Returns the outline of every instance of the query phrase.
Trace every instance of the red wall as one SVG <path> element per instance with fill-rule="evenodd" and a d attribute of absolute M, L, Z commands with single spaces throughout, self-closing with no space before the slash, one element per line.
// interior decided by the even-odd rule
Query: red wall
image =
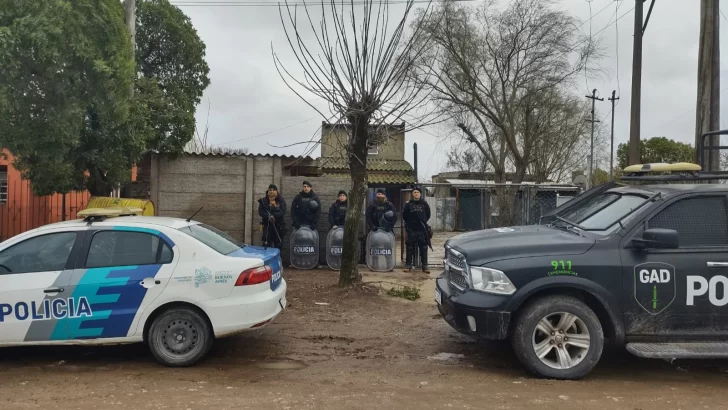
<path fill-rule="evenodd" d="M 0 157 L 0 165 L 7 166 L 7 191 L 8 195 L 6 203 L 0 203 L 0 241 L 34 228 L 47 224 L 61 221 L 63 217 L 63 196 L 58 194 L 46 196 L 33 196 L 31 184 L 27 181 L 22 179 L 19 172 L 12 166 L 13 156 L 6 150 L 2 150 L 7 158 Z M 65 215 L 67 220 L 76 218 L 76 213 L 84 209 L 90 196 L 86 191 L 66 193 Z"/>

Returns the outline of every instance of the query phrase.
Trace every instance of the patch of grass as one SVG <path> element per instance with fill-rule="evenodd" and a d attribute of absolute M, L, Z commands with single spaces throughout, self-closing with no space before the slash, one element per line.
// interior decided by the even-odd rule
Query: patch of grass
<path fill-rule="evenodd" d="M 394 297 L 400 297 L 405 299 L 414 301 L 420 297 L 420 289 L 416 287 L 412 286 L 408 286 L 398 286 L 397 288 L 393 287 L 388 290 L 387 294 Z"/>

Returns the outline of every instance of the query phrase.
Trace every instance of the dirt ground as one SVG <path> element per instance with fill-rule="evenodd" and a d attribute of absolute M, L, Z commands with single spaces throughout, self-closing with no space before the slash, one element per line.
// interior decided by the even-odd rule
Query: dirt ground
<path fill-rule="evenodd" d="M 637 359 L 620 350 L 607 351 L 595 371 L 584 381 L 570 382 L 535 379 L 526 373 L 507 345 L 477 343 L 451 329 L 438 315 L 433 297 L 435 270 L 429 276 L 419 273 L 366 274 L 367 285 L 346 292 L 336 287 L 337 273 L 325 270 L 297 271 L 289 269 L 285 273 L 289 286 L 289 308 L 274 323 L 260 330 L 218 341 L 206 360 L 193 368 L 171 369 L 156 364 L 143 345 L 100 347 L 32 347 L 0 349 L 0 409 L 319 409 L 532 409 L 727 409 L 728 361 L 665 362 Z M 393 283 L 415 283 L 422 288 L 422 297 L 414 302 L 385 295 Z"/>

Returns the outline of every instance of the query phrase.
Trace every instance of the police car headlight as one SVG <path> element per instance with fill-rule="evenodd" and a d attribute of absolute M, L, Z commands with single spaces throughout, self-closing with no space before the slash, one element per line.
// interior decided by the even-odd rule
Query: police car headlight
<path fill-rule="evenodd" d="M 509 295 L 513 294 L 516 290 L 516 288 L 504 272 L 494 269 L 472 266 L 469 268 L 473 290 L 476 290 L 494 294 Z"/>

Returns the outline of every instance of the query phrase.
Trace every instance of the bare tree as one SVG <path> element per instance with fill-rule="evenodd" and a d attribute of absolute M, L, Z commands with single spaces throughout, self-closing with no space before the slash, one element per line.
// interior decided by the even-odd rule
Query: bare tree
<path fill-rule="evenodd" d="M 554 89 L 544 94 L 531 121 L 537 129 L 532 130 L 540 136 L 533 139 L 533 151 L 528 170 L 537 183 L 549 181 L 563 181 L 575 170 L 581 167 L 590 151 L 591 138 L 590 133 L 591 124 L 587 121 L 590 117 L 590 111 L 589 104 L 579 97 L 568 94 L 559 89 Z"/>
<path fill-rule="evenodd" d="M 332 116 L 352 129 L 346 149 L 352 179 L 350 207 L 347 212 L 344 230 L 344 241 L 339 284 L 345 287 L 362 279 L 358 269 L 358 239 L 362 207 L 367 189 L 367 154 L 369 146 L 382 143 L 389 138 L 390 125 L 407 121 L 409 129 L 424 125 L 416 111 L 428 98 L 421 87 L 406 80 L 412 69 L 413 62 L 420 58 L 427 47 L 426 43 L 416 43 L 410 38 L 420 38 L 423 33 L 419 25 L 415 25 L 410 36 L 405 36 L 405 27 L 415 1 L 407 0 L 401 15 L 392 25 L 390 20 L 389 0 L 352 0 L 347 4 L 338 0 L 322 1 L 315 6 L 303 5 L 304 22 L 299 22 L 297 11 L 299 6 L 287 5 L 279 7 L 281 19 L 289 45 L 304 74 L 298 78 L 285 68 L 274 51 L 273 56 L 277 70 L 291 90 L 327 120 Z M 326 115 L 310 103 L 316 98 L 326 100 L 331 115 Z M 314 22 L 310 12 L 312 7 L 321 7 L 320 21 Z M 310 40 L 306 41 L 305 29 L 310 29 Z M 422 13 L 427 16 L 429 4 Z"/>
<path fill-rule="evenodd" d="M 553 103 L 558 90 L 564 90 L 573 85 L 578 75 L 590 64 L 595 63 L 599 56 L 595 44 L 588 38 L 579 34 L 577 20 L 564 12 L 553 8 L 550 0 L 525 0 L 511 2 L 503 9 L 497 8 L 494 1 L 486 1 L 475 9 L 455 3 L 443 3 L 435 12 L 420 16 L 414 24 L 424 24 L 431 43 L 428 53 L 420 60 L 413 78 L 418 83 L 426 82 L 433 91 L 434 100 L 440 109 L 451 114 L 452 118 L 484 155 L 494 168 L 498 182 L 506 182 L 505 169 L 510 162 L 515 170 L 509 180 L 515 185 L 522 182 L 539 149 L 548 143 L 546 138 L 558 136 L 545 125 L 546 117 L 559 117 L 553 110 L 564 105 Z M 498 196 L 515 197 L 515 192 L 504 192 Z M 430 74 L 434 67 L 435 75 Z"/>
<path fill-rule="evenodd" d="M 486 172 L 488 163 L 485 159 L 481 151 L 469 144 L 463 144 L 454 144 L 446 154 L 447 158 L 446 165 L 447 169 L 463 172 Z"/>

